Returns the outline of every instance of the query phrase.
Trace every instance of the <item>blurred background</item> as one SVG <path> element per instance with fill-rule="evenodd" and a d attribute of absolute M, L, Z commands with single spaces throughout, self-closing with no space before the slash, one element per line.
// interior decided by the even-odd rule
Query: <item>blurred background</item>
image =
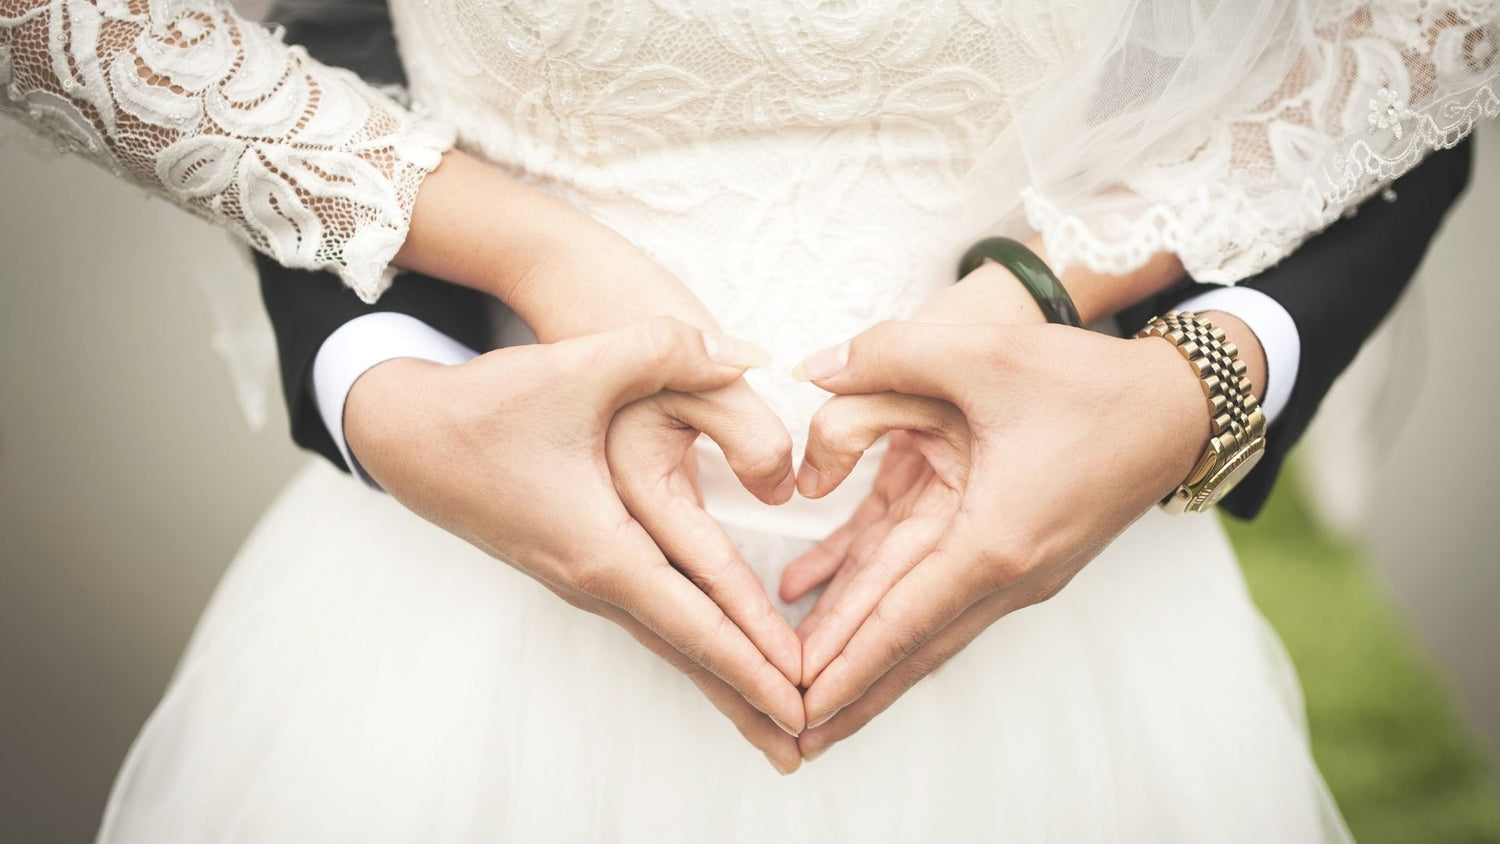
<path fill-rule="evenodd" d="M 254 296 L 254 279 L 245 261 L 220 233 L 84 164 L 11 142 L 0 146 L 0 563 L 0 842 L 83 841 L 92 836 L 118 763 L 164 688 L 194 623 L 238 545 L 304 456 L 287 437 L 279 396 L 270 394 L 265 427 L 252 432 L 223 359 L 215 353 L 215 325 L 200 284 L 219 283 Z M 1474 182 L 1437 240 L 1400 311 L 1341 384 L 1264 519 L 1233 530 L 1256 599 L 1286 641 L 1304 681 L 1316 754 L 1357 835 L 1364 841 L 1500 841 L 1500 810 L 1490 763 L 1500 742 L 1500 448 L 1492 433 L 1500 413 L 1500 380 L 1493 376 L 1490 336 L 1500 317 L 1496 220 L 1500 218 L 1500 125 L 1480 131 Z"/>

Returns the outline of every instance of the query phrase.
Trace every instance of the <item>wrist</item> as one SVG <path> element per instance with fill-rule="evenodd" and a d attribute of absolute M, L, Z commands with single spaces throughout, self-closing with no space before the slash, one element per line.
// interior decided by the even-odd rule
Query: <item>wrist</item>
<path fill-rule="evenodd" d="M 1021 282 L 1006 267 L 987 261 L 953 285 L 944 289 L 926 303 L 912 318 L 917 322 L 958 325 L 963 324 L 1042 325 L 1047 321 L 1040 307 Z"/>
<path fill-rule="evenodd" d="M 1158 451 L 1155 463 L 1162 470 L 1151 479 L 1152 490 L 1158 501 L 1170 493 L 1190 474 L 1208 445 L 1211 434 L 1211 414 L 1200 379 L 1195 370 L 1170 341 L 1153 337 L 1143 337 L 1128 341 L 1140 355 L 1138 370 L 1142 375 L 1144 410 L 1157 434 Z"/>
<path fill-rule="evenodd" d="M 1075 262 L 1060 273 L 1055 266 L 1051 266 L 1075 305 L 1083 324 L 1087 326 L 1140 302 L 1182 280 L 1187 274 L 1176 255 L 1163 252 L 1154 255 L 1138 268 L 1124 275 L 1117 275 L 1095 272 Z M 1045 262 L 1052 265 L 1041 235 L 1034 235 L 1024 243 Z"/>
<path fill-rule="evenodd" d="M 393 358 L 369 368 L 352 385 L 345 400 L 343 419 L 344 436 L 352 457 L 383 487 L 388 456 L 399 453 L 402 444 L 424 439 L 422 408 L 430 406 L 440 387 L 440 379 L 456 367 L 416 358 Z"/>
<path fill-rule="evenodd" d="M 1267 366 L 1265 353 L 1257 335 L 1242 319 L 1228 313 L 1216 311 L 1207 311 L 1200 314 L 1205 320 L 1222 329 L 1238 350 L 1237 358 L 1246 364 L 1254 395 L 1258 401 L 1264 401 L 1267 381 Z"/>
<path fill-rule="evenodd" d="M 1197 461 L 1170 496 L 1161 500 L 1164 508 L 1173 513 L 1202 512 L 1212 507 L 1255 467 L 1265 452 L 1266 419 L 1253 392 L 1247 365 L 1239 356 L 1237 349 L 1224 329 L 1196 313 L 1169 312 L 1149 320 L 1136 339 L 1159 339 L 1173 346 L 1187 363 L 1202 392 L 1209 421 L 1208 437 Z"/>

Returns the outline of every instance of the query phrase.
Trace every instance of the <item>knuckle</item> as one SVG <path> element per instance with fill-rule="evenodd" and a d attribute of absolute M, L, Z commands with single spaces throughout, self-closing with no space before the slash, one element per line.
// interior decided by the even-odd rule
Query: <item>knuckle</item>
<path fill-rule="evenodd" d="M 680 358 L 686 350 L 688 327 L 683 323 L 673 318 L 665 316 L 651 318 L 644 326 L 644 338 L 646 343 L 647 359 L 654 366 L 665 366 Z"/>
<path fill-rule="evenodd" d="M 558 347 L 559 353 L 544 358 L 547 372 L 546 381 L 555 384 L 579 385 L 588 383 L 591 376 L 596 370 L 601 358 L 611 353 L 608 348 L 590 354 L 580 350 L 578 346 L 564 347 L 560 343 Z M 609 346 L 616 346 L 615 338 L 609 338 Z"/>
<path fill-rule="evenodd" d="M 791 458 L 791 439 L 784 431 L 773 438 L 759 438 L 749 441 L 739 450 L 738 461 L 741 472 L 752 477 L 778 479 L 787 472 Z"/>
<path fill-rule="evenodd" d="M 702 665 L 680 651 L 676 650 L 670 650 L 662 656 L 667 662 L 691 680 L 701 688 L 705 688 L 712 676 Z"/>
<path fill-rule="evenodd" d="M 750 683 L 748 698 L 753 701 L 774 701 L 777 690 L 788 681 L 778 672 L 768 664 L 764 663 L 757 669 Z"/>
<path fill-rule="evenodd" d="M 986 591 L 996 591 L 1010 587 L 1025 578 L 1033 569 L 1033 550 L 1029 543 L 1014 537 L 995 535 L 986 538 L 980 548 L 980 565 L 975 566 L 980 585 Z"/>
<path fill-rule="evenodd" d="M 585 611 L 590 611 L 593 603 L 587 599 L 583 593 L 563 588 L 557 588 L 549 586 L 548 588 L 569 606 L 575 609 Z"/>
<path fill-rule="evenodd" d="M 891 609 L 886 601 L 882 601 L 871 613 L 870 621 L 886 632 L 884 639 L 884 656 L 888 664 L 895 664 L 907 658 L 921 646 L 925 638 L 913 624 Z"/>
<path fill-rule="evenodd" d="M 848 444 L 857 428 L 856 414 L 860 406 L 855 397 L 840 397 L 832 398 L 816 411 L 809 424 L 810 439 L 832 447 L 844 446 Z"/>
<path fill-rule="evenodd" d="M 1036 586 L 1026 594 L 1026 605 L 1032 605 L 1042 603 L 1056 596 L 1071 580 L 1071 575 L 1056 573 L 1050 573 L 1045 576 L 1036 578 Z"/>
<path fill-rule="evenodd" d="M 933 651 L 921 650 L 908 657 L 903 664 L 899 678 L 899 686 L 903 691 L 934 671 L 946 661 L 946 657 Z"/>
<path fill-rule="evenodd" d="M 686 658 L 708 670 L 713 671 L 711 663 L 720 643 L 727 632 L 726 628 L 730 623 L 727 617 L 720 615 L 712 630 L 705 635 L 689 637 L 683 642 L 679 649 Z"/>
<path fill-rule="evenodd" d="M 618 589 L 619 573 L 616 566 L 610 561 L 597 558 L 588 558 L 569 565 L 565 579 L 568 584 L 586 595 L 612 603 Z"/>
<path fill-rule="evenodd" d="M 730 569 L 734 562 L 726 556 L 714 555 L 713 560 L 695 560 L 690 564 L 684 561 L 677 561 L 678 570 L 700 589 L 722 605 L 730 596 L 723 594 L 725 584 L 731 574 Z"/>
<path fill-rule="evenodd" d="M 889 358 L 891 349 L 899 348 L 900 338 L 907 324 L 897 320 L 887 319 L 876 323 L 859 336 L 851 347 L 851 359 L 857 355 L 864 359 L 866 365 L 880 367 L 883 361 Z"/>
<path fill-rule="evenodd" d="M 903 330 L 907 323 L 893 319 L 886 319 L 877 322 L 866 331 L 864 336 L 868 337 L 875 345 L 882 345 L 895 339 Z"/>

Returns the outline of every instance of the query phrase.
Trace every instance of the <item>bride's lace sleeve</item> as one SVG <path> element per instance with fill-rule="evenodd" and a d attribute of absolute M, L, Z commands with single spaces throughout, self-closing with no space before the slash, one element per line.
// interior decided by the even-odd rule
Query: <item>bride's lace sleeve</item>
<path fill-rule="evenodd" d="M 87 156 L 110 170 L 232 230 L 248 243 L 289 267 L 334 270 L 364 301 L 374 301 L 388 284 L 386 269 L 406 237 L 417 188 L 452 143 L 452 133 L 412 115 L 346 72 L 327 68 L 216 0 L 0 0 L 0 110 L 43 133 L 65 150 Z"/>
<path fill-rule="evenodd" d="M 1175 252 L 1195 278 L 1230 283 L 1252 275 L 1288 255 L 1304 240 L 1382 189 L 1433 150 L 1455 145 L 1481 120 L 1500 113 L 1500 3 L 1495 0 L 1359 0 L 1206 4 L 1212 14 L 1199 19 L 1187 13 L 1189 4 L 1140 1 L 1123 21 L 1123 35 L 1097 54 L 1089 96 L 1075 99 L 1074 120 L 1030 123 L 1034 178 L 1024 197 L 1028 220 L 1044 237 L 1050 256 L 1105 272 L 1127 272 L 1158 251 Z M 1088 143 L 1067 138 L 1069 131 L 1090 135 Z M 1180 14 L 1160 15 L 1168 5 Z"/>

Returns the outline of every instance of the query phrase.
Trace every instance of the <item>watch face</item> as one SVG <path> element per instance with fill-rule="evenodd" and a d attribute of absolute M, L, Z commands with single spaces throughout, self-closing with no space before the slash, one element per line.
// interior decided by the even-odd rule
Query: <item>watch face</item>
<path fill-rule="evenodd" d="M 1215 505 L 1245 477 L 1250 473 L 1266 453 L 1263 440 L 1249 446 L 1232 460 L 1211 483 L 1211 489 L 1202 507 L 1206 509 Z"/>

